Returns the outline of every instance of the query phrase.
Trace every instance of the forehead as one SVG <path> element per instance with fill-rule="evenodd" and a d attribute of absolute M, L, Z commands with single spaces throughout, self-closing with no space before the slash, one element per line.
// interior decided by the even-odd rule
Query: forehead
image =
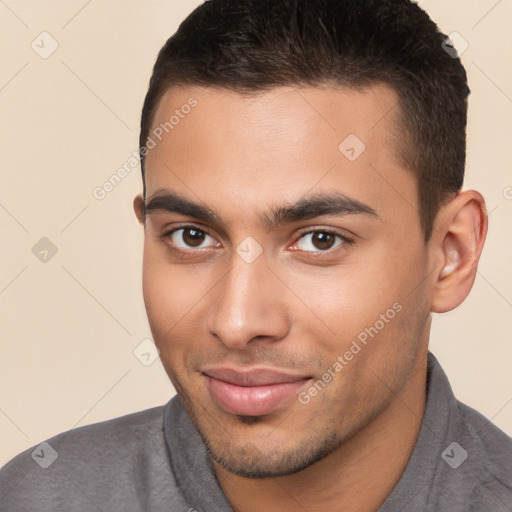
<path fill-rule="evenodd" d="M 223 89 L 204 87 L 175 87 L 165 93 L 156 111 L 150 133 L 156 144 L 146 157 L 146 187 L 148 196 L 159 190 L 169 188 L 193 199 L 224 209 L 259 210 L 263 205 L 296 200 L 309 193 L 336 190 L 372 206 L 376 210 L 414 209 L 417 202 L 416 184 L 412 174 L 402 166 L 399 156 L 396 120 L 398 112 L 397 96 L 389 86 L 376 85 L 365 89 L 299 87 L 279 87 L 253 95 L 245 95 Z"/>

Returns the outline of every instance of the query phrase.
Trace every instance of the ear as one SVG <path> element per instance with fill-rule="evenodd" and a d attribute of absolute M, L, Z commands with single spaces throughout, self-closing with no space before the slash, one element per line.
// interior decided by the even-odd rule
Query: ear
<path fill-rule="evenodd" d="M 484 197 L 476 191 L 465 191 L 460 193 L 448 203 L 441 208 L 436 220 L 436 224 L 431 242 L 433 246 L 435 266 L 433 276 L 435 280 L 432 294 L 431 311 L 440 313 L 452 310 L 461 304 L 468 295 L 474 283 L 478 264 L 487 232 L 488 223 Z"/>
<path fill-rule="evenodd" d="M 140 224 L 145 225 L 145 202 L 142 196 L 143 195 L 138 194 L 134 199 L 133 204 L 134 211 L 137 218 Z"/>

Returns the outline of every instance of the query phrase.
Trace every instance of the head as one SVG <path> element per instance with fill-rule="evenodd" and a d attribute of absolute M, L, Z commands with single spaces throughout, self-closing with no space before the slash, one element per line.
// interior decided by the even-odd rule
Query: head
<path fill-rule="evenodd" d="M 279 86 L 336 86 L 357 90 L 379 83 L 390 85 L 397 94 L 397 104 L 393 108 L 400 145 L 397 155 L 404 167 L 414 174 L 418 186 L 419 200 L 419 217 L 426 241 L 430 236 L 434 219 L 441 204 L 461 190 L 464 176 L 468 86 L 465 71 L 459 58 L 453 58 L 440 47 L 446 38 L 423 10 L 408 0 L 331 0 L 323 0 L 312 2 L 293 0 L 253 2 L 249 1 L 209 0 L 192 13 L 162 48 L 157 59 L 142 112 L 140 147 L 145 148 L 153 126 L 154 116 L 163 94 L 174 85 L 217 87 L 241 93 L 257 94 Z M 145 151 L 141 155 L 143 179 L 145 174 Z"/>
<path fill-rule="evenodd" d="M 209 0 L 195 10 L 159 52 L 143 108 L 140 139 L 144 192 L 134 203 L 138 218 L 145 226 L 144 295 L 153 336 L 168 375 L 215 461 L 236 474 L 259 477 L 289 474 L 309 466 L 361 432 L 424 375 L 431 311 L 448 311 L 462 302 L 471 289 L 486 230 L 484 201 L 476 191 L 461 192 L 465 161 L 465 132 L 468 89 L 464 67 L 441 48 L 445 38 L 418 5 L 406 0 Z M 233 392 L 212 375 L 223 369 L 277 371 L 295 381 L 291 395 L 259 407 L 244 398 L 233 408 Z"/>

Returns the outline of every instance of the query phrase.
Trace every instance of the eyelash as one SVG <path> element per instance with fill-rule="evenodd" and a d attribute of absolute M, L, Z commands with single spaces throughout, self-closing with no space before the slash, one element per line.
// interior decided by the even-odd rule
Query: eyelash
<path fill-rule="evenodd" d="M 294 246 L 304 237 L 309 234 L 320 233 L 332 235 L 340 238 L 342 243 L 333 249 L 328 249 L 324 251 L 306 251 L 296 250 L 304 253 L 313 258 L 328 254 L 331 255 L 352 245 L 353 241 L 344 235 L 331 229 L 323 229 L 308 230 L 300 233 L 293 244 Z M 198 231 L 206 234 L 215 240 L 215 238 L 209 231 L 209 230 L 195 225 L 187 224 L 176 227 L 160 236 L 164 241 L 169 239 L 175 232 L 189 229 Z M 172 250 L 177 255 L 185 257 L 193 253 L 198 253 L 206 248 L 193 249 L 187 250 L 174 247 L 171 245 L 167 244 L 170 250 Z"/>

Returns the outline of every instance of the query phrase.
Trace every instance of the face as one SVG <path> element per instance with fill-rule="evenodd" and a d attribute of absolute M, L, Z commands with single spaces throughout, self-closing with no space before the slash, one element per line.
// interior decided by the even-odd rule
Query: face
<path fill-rule="evenodd" d="M 134 202 L 140 219 L 145 221 L 143 289 L 150 326 L 164 366 L 180 398 L 216 462 L 235 474 L 252 477 L 279 476 L 299 471 L 332 452 L 375 420 L 410 384 L 418 360 L 425 354 L 429 325 L 429 259 L 420 225 L 415 177 L 400 165 L 394 127 L 396 96 L 391 89 L 380 85 L 361 90 L 280 87 L 251 97 L 212 88 L 172 88 L 162 99 L 155 117 L 146 163 L 146 216 L 144 220 L 140 198 Z"/>

